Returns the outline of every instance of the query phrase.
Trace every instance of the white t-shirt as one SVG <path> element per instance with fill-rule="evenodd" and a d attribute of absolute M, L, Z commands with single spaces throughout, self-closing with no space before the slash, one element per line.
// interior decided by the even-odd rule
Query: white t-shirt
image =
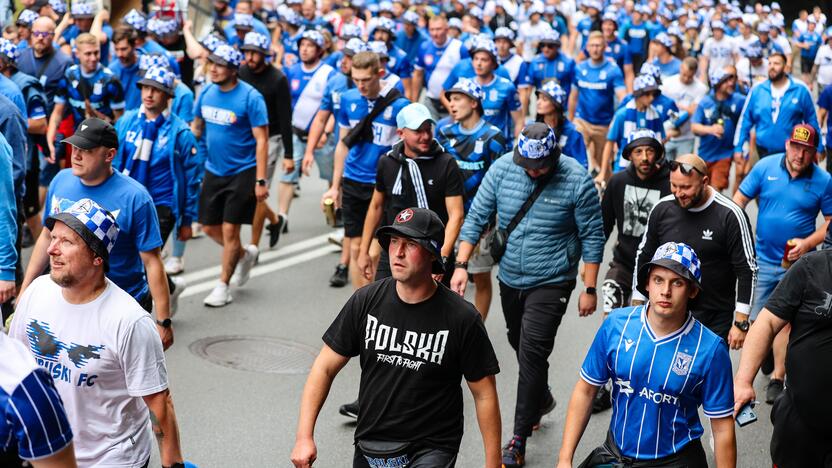
<path fill-rule="evenodd" d="M 776 123 L 779 112 L 781 105 L 781 101 L 786 92 L 789 87 L 789 82 L 787 81 L 783 86 L 777 87 L 772 84 L 771 86 L 772 104 L 772 121 Z"/>
<path fill-rule="evenodd" d="M 674 101 L 681 112 L 683 107 L 687 108 L 693 103 L 697 103 L 707 94 L 708 90 L 707 86 L 695 79 L 689 84 L 682 83 L 678 74 L 670 77 L 663 81 L 661 88 L 661 93 Z M 686 140 L 694 138 L 691 127 L 691 122 L 693 115 L 691 114 L 689 119 L 680 128 L 680 135 L 674 138 L 675 141 Z"/>
<path fill-rule="evenodd" d="M 543 34 L 551 30 L 552 28 L 547 22 L 540 20 L 537 24 L 533 24 L 529 21 L 523 23 L 518 31 L 518 40 L 523 42 L 523 49 L 522 54 L 524 59 L 528 61 L 532 59 L 537 53 L 536 46 Z"/>
<path fill-rule="evenodd" d="M 736 67 L 739 81 L 746 83 L 750 86 L 752 86 L 768 79 L 768 60 L 764 57 L 759 66 L 753 66 L 747 57 L 742 57 L 737 63 Z"/>
<path fill-rule="evenodd" d="M 80 305 L 70 304 L 62 297 L 62 290 L 47 274 L 33 281 L 19 301 L 9 335 L 27 345 L 38 363 L 51 374 L 63 402 L 74 436 L 74 449 L 79 466 L 114 467 L 141 467 L 150 457 L 152 438 L 148 408 L 141 397 L 160 392 L 169 387 L 162 344 L 153 320 L 130 295 L 108 280 L 105 291 L 91 302 Z"/>
<path fill-rule="evenodd" d="M 735 43 L 736 41 L 737 49 L 740 51 L 745 48 L 754 43 L 759 41 L 759 39 L 755 34 L 751 34 L 747 37 L 740 35 L 734 37 Z"/>
<path fill-rule="evenodd" d="M 737 41 L 725 35 L 719 42 L 713 37 L 707 39 L 704 44 L 702 54 L 708 58 L 708 75 L 719 69 L 723 69 L 726 65 L 734 65 L 734 61 L 733 54 L 737 53 Z"/>
<path fill-rule="evenodd" d="M 787 36 L 781 34 L 774 38 L 770 38 L 784 53 L 788 58 L 792 53 L 792 48 L 789 40 Z"/>
<path fill-rule="evenodd" d="M 832 84 L 832 48 L 827 44 L 823 44 L 818 50 L 818 52 L 815 58 L 814 64 L 818 66 L 818 72 L 817 79 L 818 83 L 825 86 Z"/>

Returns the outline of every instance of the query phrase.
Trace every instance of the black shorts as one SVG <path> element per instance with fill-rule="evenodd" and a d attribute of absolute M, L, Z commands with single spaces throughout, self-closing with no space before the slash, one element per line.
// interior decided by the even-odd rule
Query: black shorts
<path fill-rule="evenodd" d="M 25 220 L 38 214 L 40 210 L 39 189 L 39 182 L 40 172 L 39 167 L 40 163 L 37 150 L 35 151 L 28 170 L 25 176 L 26 189 L 23 199 L 23 213 Z"/>
<path fill-rule="evenodd" d="M 160 232 L 163 243 L 162 248 L 164 248 L 168 238 L 175 228 L 176 224 L 176 220 L 171 207 L 163 205 L 156 205 L 155 207 L 160 228 Z"/>
<path fill-rule="evenodd" d="M 810 59 L 801 56 L 801 72 L 804 74 L 810 74 L 814 65 L 814 61 Z"/>
<path fill-rule="evenodd" d="M 772 460 L 778 468 L 807 467 L 832 467 L 832 437 L 827 429 L 825 436 L 820 430 L 809 426 L 794 405 L 791 394 L 787 388 L 775 402 L 770 413 L 771 421 L 773 425 L 770 447 Z M 828 421 L 815 421 L 823 426 L 827 425 Z"/>
<path fill-rule="evenodd" d="M 217 176 L 206 170 L 200 197 L 199 216 L 200 222 L 204 225 L 219 225 L 223 223 L 227 223 L 239 225 L 252 223 L 256 206 L 255 188 L 256 178 L 256 168 L 253 167 L 237 174 L 226 176 Z"/>
<path fill-rule="evenodd" d="M 360 238 L 362 234 L 365 219 L 374 191 L 374 184 L 366 184 L 357 182 L 344 178 L 342 184 L 342 216 L 344 227 L 344 236 L 348 238 Z"/>

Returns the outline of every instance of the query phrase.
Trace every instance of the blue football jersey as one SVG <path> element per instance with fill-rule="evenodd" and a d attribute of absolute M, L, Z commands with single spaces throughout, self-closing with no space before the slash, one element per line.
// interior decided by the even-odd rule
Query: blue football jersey
<path fill-rule="evenodd" d="M 698 412 L 700 405 L 709 418 L 731 417 L 734 408 L 732 368 L 727 346 L 723 340 L 704 326 L 689 313 L 681 329 L 662 337 L 657 337 L 648 323 L 646 305 L 613 310 L 598 331 L 581 368 L 580 377 L 591 385 L 600 386 L 611 380 L 613 405 L 610 429 L 616 444 L 623 455 L 638 459 L 654 459 L 672 455 L 703 434 Z"/>

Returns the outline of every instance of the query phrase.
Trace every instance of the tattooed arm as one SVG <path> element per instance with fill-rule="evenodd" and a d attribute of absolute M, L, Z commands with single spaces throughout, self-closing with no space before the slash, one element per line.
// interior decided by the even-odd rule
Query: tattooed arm
<path fill-rule="evenodd" d="M 169 390 L 165 390 L 154 394 L 142 397 L 149 409 L 154 432 L 160 447 L 160 454 L 162 466 L 170 466 L 176 463 L 183 463 L 183 457 L 181 452 L 178 426 L 171 396 Z"/>

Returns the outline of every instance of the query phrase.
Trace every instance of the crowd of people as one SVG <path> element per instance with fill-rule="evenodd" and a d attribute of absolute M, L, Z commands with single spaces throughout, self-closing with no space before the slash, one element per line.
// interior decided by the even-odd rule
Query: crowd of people
<path fill-rule="evenodd" d="M 23 10 L 5 16 L 0 43 L 0 298 L 7 335 L 1 334 L 0 381 L 0 465 L 5 466 L 148 466 L 155 433 L 163 467 L 185 467 L 163 353 L 174 344 L 173 317 L 183 290 L 187 240 L 204 234 L 219 245 L 220 276 L 203 305 L 224 308 L 246 284 L 263 248 L 274 248 L 288 230 L 290 206 L 314 168 L 328 187 L 319 199 L 342 253 L 328 284 L 355 291 L 323 336 L 324 344 L 304 387 L 292 464 L 310 467 L 317 457 L 314 425 L 334 377 L 354 355 L 362 362 L 358 398 L 340 407 L 341 414 L 357 420 L 353 466 L 454 466 L 462 437 L 462 377 L 474 397 L 487 467 L 524 467 L 527 441 L 557 404 L 547 373 L 556 335 L 575 289 L 581 318 L 603 309 L 604 319 L 586 355 L 566 412 L 558 466 L 707 466 L 708 436 L 717 467 L 738 466 L 734 417 L 755 403 L 754 379 L 760 370 L 768 376 L 764 401 L 772 405 L 771 461 L 778 467 L 825 466 L 832 457 L 831 403 L 818 400 L 816 389 L 832 386 L 829 357 L 832 329 L 832 179 L 826 145 L 832 107 L 832 29 L 819 6 L 787 23 L 780 5 L 720 0 L 445 0 L 213 0 L 211 16 L 196 27 L 178 1 L 157 0 L 116 18 L 94 1 L 23 0 Z M 502 425 L 495 376 L 501 370 L 484 324 L 491 307 L 495 267 L 507 338 L 519 364 L 511 439 L 501 442 Z M 596 450 L 573 459 L 590 416 L 611 410 L 609 433 Z M 734 375 L 728 351 L 743 349 Z M 755 224 L 745 212 L 751 202 L 757 206 Z M 710 436 L 698 417 L 700 409 L 710 421 Z M 606 242 L 612 242 L 612 259 L 604 259 Z M 473 304 L 463 299 L 471 283 Z"/>

